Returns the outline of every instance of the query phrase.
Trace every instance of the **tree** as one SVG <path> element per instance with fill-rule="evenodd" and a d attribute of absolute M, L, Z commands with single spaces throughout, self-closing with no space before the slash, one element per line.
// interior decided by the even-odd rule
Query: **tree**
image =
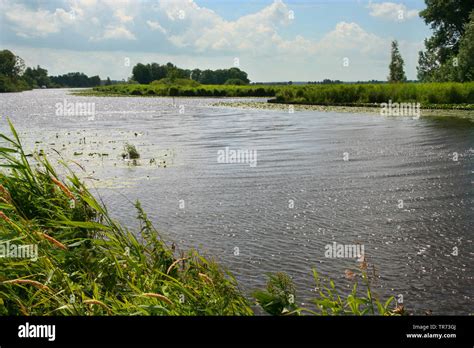
<path fill-rule="evenodd" d="M 112 84 L 110 78 L 111 77 L 107 77 L 106 82 L 105 80 L 105 85 L 111 85 Z"/>
<path fill-rule="evenodd" d="M 212 70 L 207 69 L 207 70 L 202 71 L 199 78 L 199 82 L 203 84 L 214 84 L 216 83 L 214 74 Z"/>
<path fill-rule="evenodd" d="M 161 66 L 161 65 L 156 63 L 152 63 L 150 66 L 150 69 L 152 77 L 152 81 L 159 80 L 167 77 L 167 69 L 165 65 Z"/>
<path fill-rule="evenodd" d="M 193 70 L 192 70 L 190 74 L 190 78 L 195 81 L 199 81 L 201 73 L 201 70 L 199 69 L 195 69 Z"/>
<path fill-rule="evenodd" d="M 426 50 L 419 53 L 418 79 L 422 81 L 450 81 L 457 80 L 459 77 L 455 70 L 456 66 L 453 62 L 459 53 L 461 40 L 466 30 L 470 15 L 474 9 L 474 1 L 470 0 L 425 0 L 427 8 L 420 12 L 420 15 L 433 31 L 433 36 L 425 41 Z"/>
<path fill-rule="evenodd" d="M 48 87 L 51 85 L 51 81 L 49 77 L 48 76 L 48 72 L 47 70 L 42 68 L 39 65 L 35 68 L 29 68 L 31 67 L 26 68 L 25 73 L 24 71 L 23 77 L 31 87 L 40 87 L 44 86 Z"/>
<path fill-rule="evenodd" d="M 389 67 L 390 73 L 388 77 L 388 81 L 392 83 L 395 82 L 406 82 L 406 76 L 403 68 L 404 62 L 399 51 L 397 40 L 393 41 L 392 40 L 391 57 L 391 61 Z"/>
<path fill-rule="evenodd" d="M 133 77 L 133 79 L 142 84 L 147 84 L 153 81 L 151 73 L 150 65 L 147 66 L 141 63 L 137 63 L 134 67 L 132 71 Z"/>
<path fill-rule="evenodd" d="M 10 77 L 17 77 L 23 73 L 25 67 L 23 59 L 17 56 L 8 50 L 2 50 L 0 53 L 0 74 Z"/>
<path fill-rule="evenodd" d="M 170 62 L 163 65 L 157 63 L 145 64 L 140 63 L 136 64 L 132 70 L 132 76 L 133 80 L 143 84 L 147 84 L 153 81 L 160 80 L 164 78 L 168 78 L 172 81 L 176 81 L 176 79 L 182 79 L 193 80 L 203 84 L 224 84 L 229 80 L 236 79 L 241 80 L 244 84 L 248 84 L 250 82 L 247 73 L 235 67 L 228 69 L 224 69 L 212 70 L 208 69 L 203 71 L 199 69 L 190 70 L 180 68 Z"/>
<path fill-rule="evenodd" d="M 466 24 L 465 33 L 460 41 L 458 58 L 457 62 L 458 66 L 457 73 L 457 77 L 460 82 L 474 81 L 474 10 L 470 16 L 470 21 Z"/>
<path fill-rule="evenodd" d="M 92 87 L 96 86 L 100 86 L 101 82 L 100 76 L 96 75 L 89 78 L 89 86 Z M 108 80 L 110 81 L 109 77 Z"/>
<path fill-rule="evenodd" d="M 50 78 L 53 83 L 57 86 L 62 87 L 92 87 L 101 85 L 101 80 L 99 76 L 95 76 L 89 77 L 83 73 L 77 72 L 73 72 L 58 76 L 51 76 Z"/>

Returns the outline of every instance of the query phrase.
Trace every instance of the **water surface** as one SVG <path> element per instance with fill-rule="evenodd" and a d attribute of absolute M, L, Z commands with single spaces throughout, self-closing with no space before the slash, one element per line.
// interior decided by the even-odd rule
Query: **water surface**
<path fill-rule="evenodd" d="M 284 271 L 292 276 L 298 287 L 298 302 L 307 303 L 314 289 L 310 269 L 316 267 L 319 273 L 330 275 L 344 289 L 352 283 L 343 277 L 346 269 L 358 269 L 356 259 L 325 258 L 325 246 L 334 242 L 346 244 L 363 244 L 368 260 L 376 266 L 376 292 L 383 296 L 402 294 L 406 308 L 421 314 L 430 309 L 436 314 L 468 314 L 473 312 L 473 185 L 474 127 L 468 122 L 427 119 L 393 118 L 373 115 L 307 111 L 293 113 L 271 110 L 247 110 L 212 106 L 218 99 L 184 98 L 78 97 L 61 90 L 42 90 L 0 95 L 1 132 L 7 131 L 5 116 L 11 117 L 30 151 L 42 148 L 54 157 L 54 149 L 85 167 L 89 186 L 95 187 L 116 218 L 130 226 L 135 226 L 133 203 L 137 198 L 165 238 L 177 242 L 183 249 L 195 247 L 219 260 L 234 273 L 247 294 L 264 284 L 266 272 Z M 218 151 L 226 148 L 257 151 L 257 164 L 254 168 L 247 163 L 218 163 Z M 96 116 L 57 116 L 55 103 L 70 102 L 95 102 Z M 137 166 L 132 166 L 121 158 L 125 142 L 134 144 L 142 156 Z"/>

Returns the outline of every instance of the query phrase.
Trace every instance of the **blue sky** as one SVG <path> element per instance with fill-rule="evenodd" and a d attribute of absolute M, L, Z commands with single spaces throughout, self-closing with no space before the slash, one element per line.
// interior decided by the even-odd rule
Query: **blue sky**
<path fill-rule="evenodd" d="M 418 52 L 423 46 L 423 40 L 432 34 L 417 13 L 425 7 L 424 1 L 389 2 L 385 1 L 257 0 L 250 1 L 222 0 L 0 0 L 0 48 L 11 50 L 22 57 L 28 65 L 42 65 L 53 75 L 74 71 L 82 71 L 89 75 L 99 74 L 102 78 L 125 79 L 130 76 L 133 65 L 139 62 L 172 62 L 183 68 L 227 68 L 236 65 L 248 72 L 251 81 L 312 81 L 327 78 L 349 81 L 375 79 L 384 80 L 388 73 L 391 40 L 398 39 L 408 78 L 415 79 Z"/>

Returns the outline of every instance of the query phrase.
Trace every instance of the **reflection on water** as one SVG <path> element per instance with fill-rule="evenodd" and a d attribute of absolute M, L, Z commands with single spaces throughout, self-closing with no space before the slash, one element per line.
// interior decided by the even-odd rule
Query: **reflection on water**
<path fill-rule="evenodd" d="M 312 293 L 311 267 L 328 274 L 344 287 L 350 287 L 350 282 L 344 278 L 344 270 L 358 267 L 355 259 L 325 258 L 325 246 L 334 242 L 345 244 L 362 244 L 379 277 L 376 286 L 379 295 L 402 294 L 407 308 L 422 313 L 429 308 L 436 314 L 469 314 L 473 307 L 473 234 L 473 183 L 474 128 L 470 122 L 431 119 L 387 118 L 371 115 L 310 112 L 288 112 L 211 107 L 213 99 L 131 98 L 74 97 L 61 90 L 40 90 L 17 94 L 0 94 L 0 114 L 12 118 L 29 149 L 42 148 L 54 155 L 52 149 L 60 150 L 64 157 L 76 161 L 85 167 L 88 184 L 95 187 L 118 219 L 133 227 L 132 201 L 138 199 L 167 239 L 177 241 L 183 248 L 196 247 L 219 260 L 231 269 L 247 292 L 264 284 L 266 272 L 286 271 L 293 277 L 299 288 L 300 302 L 305 302 Z M 55 104 L 65 98 L 69 101 L 95 102 L 96 115 L 93 121 L 84 116 L 70 117 L 55 117 Z M 244 163 L 218 163 L 218 151 L 227 148 L 257 151 L 259 163 L 254 167 Z M 135 167 L 122 159 L 123 145 L 128 142 L 135 145 L 142 156 Z M 7 130 L 4 117 L 0 129 Z"/>

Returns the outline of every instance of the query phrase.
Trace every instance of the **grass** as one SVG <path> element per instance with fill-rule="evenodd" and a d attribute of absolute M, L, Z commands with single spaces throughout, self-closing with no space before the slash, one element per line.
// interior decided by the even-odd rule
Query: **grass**
<path fill-rule="evenodd" d="M 126 95 L 137 96 L 167 96 L 190 97 L 275 97 L 269 102 L 278 103 L 314 105 L 328 105 L 368 107 L 379 107 L 380 103 L 397 102 L 409 102 L 420 103 L 422 108 L 433 109 L 474 109 L 474 82 L 464 83 L 412 83 L 382 84 L 341 84 L 319 85 L 248 85 L 244 86 L 228 85 L 197 85 L 181 83 L 173 83 L 169 80 L 160 80 L 148 85 L 122 84 L 96 87 L 92 90 L 80 92 L 81 95 L 114 96 Z"/>
<path fill-rule="evenodd" d="M 422 108 L 461 108 L 474 109 L 474 82 L 468 83 L 416 83 L 382 84 L 357 84 L 311 85 L 284 87 L 279 90 L 274 101 L 278 103 L 324 105 L 365 106 L 379 106 L 380 103 L 397 102 L 409 103 L 407 102 L 420 103 Z"/>
<path fill-rule="evenodd" d="M 11 136 L 0 134 L 0 204 L 0 244 L 20 247 L 37 246 L 37 255 L 33 258 L 0 257 L 0 315 L 254 315 L 251 301 L 241 292 L 234 277 L 213 260 L 204 257 L 194 250 L 185 252 L 176 250 L 174 243 L 170 246 L 162 240 L 138 201 L 135 205 L 137 213 L 137 229 L 132 231 L 122 226 L 111 218 L 106 207 L 93 196 L 65 161 L 61 161 L 62 176 L 58 173 L 45 156 L 36 152 L 32 158 L 26 155 L 16 131 L 10 122 Z M 358 297 L 356 284 L 350 295 L 345 300 L 337 294 L 333 283 L 327 288 L 316 285 L 321 289 L 314 300 L 315 310 L 299 308 L 295 301 L 296 293 L 289 277 L 282 274 L 272 275 L 266 290 L 256 291 L 257 302 L 267 313 L 275 315 L 300 315 L 306 313 L 320 315 L 356 315 L 375 314 L 386 315 L 401 314 L 399 307 L 390 308 L 393 297 L 382 304 L 374 299 L 365 270 L 362 268 L 362 277 L 368 290 Z"/>
<path fill-rule="evenodd" d="M 243 86 L 233 85 L 198 85 L 179 83 L 172 83 L 168 80 L 159 80 L 147 85 L 133 84 L 120 84 L 96 87 L 91 90 L 79 93 L 83 95 L 121 95 L 144 96 L 168 96 L 191 97 L 270 97 L 275 96 L 278 86 L 273 86 L 247 85 Z"/>

